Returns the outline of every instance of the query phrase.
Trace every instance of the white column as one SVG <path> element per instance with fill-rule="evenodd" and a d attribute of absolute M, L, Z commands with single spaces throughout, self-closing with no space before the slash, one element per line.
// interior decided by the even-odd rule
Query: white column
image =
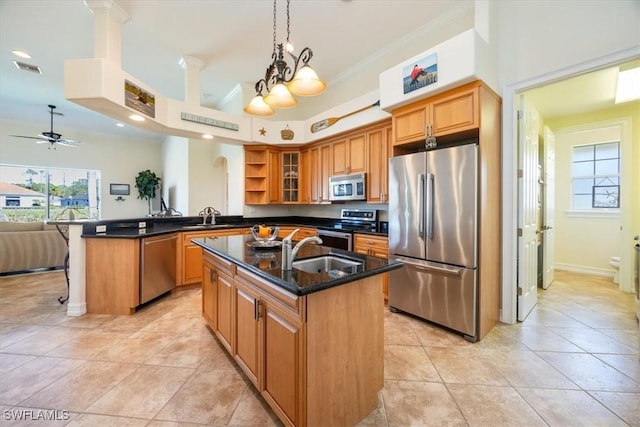
<path fill-rule="evenodd" d="M 67 304 L 67 316 L 77 317 L 86 314 L 86 277 L 85 273 L 86 267 L 85 242 L 82 236 L 83 224 L 69 224 L 69 298 Z"/>
<path fill-rule="evenodd" d="M 94 15 L 94 58 L 103 58 L 117 67 L 121 69 L 121 25 L 130 19 L 130 15 L 116 3 L 112 0 L 85 0 L 85 4 L 87 5 Z"/>
<path fill-rule="evenodd" d="M 188 55 L 183 55 L 178 64 L 185 70 L 185 104 L 189 105 L 200 106 L 200 72 L 204 67 L 204 62 L 198 58 Z"/>

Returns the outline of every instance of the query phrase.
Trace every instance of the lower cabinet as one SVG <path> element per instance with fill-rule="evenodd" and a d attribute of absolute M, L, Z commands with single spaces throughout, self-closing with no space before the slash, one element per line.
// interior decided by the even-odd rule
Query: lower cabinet
<path fill-rule="evenodd" d="M 203 253 L 202 248 L 190 241 L 194 238 L 225 236 L 251 233 L 247 228 L 236 228 L 230 229 L 205 231 L 187 232 L 182 232 L 182 240 L 178 239 L 177 256 L 178 260 L 177 267 L 177 286 L 201 283 L 203 279 L 203 263 L 202 265 Z"/>
<path fill-rule="evenodd" d="M 388 259 L 388 237 L 380 236 L 354 233 L 354 252 L 366 255 Z M 388 274 L 384 273 L 382 279 L 384 299 L 388 301 Z"/>
<path fill-rule="evenodd" d="M 203 317 L 266 402 L 286 426 L 355 425 L 377 407 L 377 395 L 383 386 L 384 349 L 383 344 L 383 300 L 380 294 L 380 276 L 375 276 L 304 296 L 297 296 L 278 287 L 247 270 L 240 265 L 233 264 L 206 251 L 204 255 L 203 306 Z M 231 273 L 232 298 L 229 302 L 226 290 L 229 273 Z M 228 312 L 231 312 L 231 337 L 226 336 Z"/>

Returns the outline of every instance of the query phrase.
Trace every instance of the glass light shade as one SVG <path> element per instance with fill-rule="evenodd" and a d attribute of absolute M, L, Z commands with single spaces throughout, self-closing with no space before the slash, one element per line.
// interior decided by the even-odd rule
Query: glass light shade
<path fill-rule="evenodd" d="M 318 75 L 312 68 L 307 65 L 305 65 L 297 71 L 294 77 L 288 85 L 289 90 L 295 95 L 304 96 L 314 96 L 323 92 L 326 88 L 326 83 L 319 79 Z"/>
<path fill-rule="evenodd" d="M 264 102 L 271 106 L 271 107 L 284 109 L 289 108 L 295 107 L 297 104 L 297 100 L 293 96 L 287 87 L 281 81 L 273 87 L 269 93 L 264 98 Z"/>
<path fill-rule="evenodd" d="M 256 95 L 251 101 L 243 110 L 246 114 L 261 116 L 270 116 L 276 113 L 264 100 L 262 95 Z"/>

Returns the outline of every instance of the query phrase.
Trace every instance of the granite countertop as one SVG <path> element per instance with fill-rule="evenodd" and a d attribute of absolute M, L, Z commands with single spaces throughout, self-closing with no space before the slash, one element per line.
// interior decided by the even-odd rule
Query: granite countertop
<path fill-rule="evenodd" d="M 257 224 L 304 227 L 311 227 L 322 229 L 350 232 L 340 228 L 340 220 L 325 218 L 301 217 L 296 216 L 286 217 L 247 218 L 240 216 L 230 216 L 226 217 L 219 217 L 215 225 L 207 224 L 202 226 L 202 218 L 196 217 L 182 217 L 146 218 L 122 220 L 115 220 L 93 221 L 89 220 L 73 221 L 57 221 L 51 223 L 70 224 L 83 224 L 83 238 L 138 238 L 166 234 L 174 232 L 193 232 L 234 228 L 247 228 Z M 363 231 L 357 231 L 357 233 L 387 236 L 386 233 Z M 104 226 L 105 232 L 96 231 L 98 226 Z M 140 223 L 145 223 L 144 227 L 140 228 Z"/>
<path fill-rule="evenodd" d="M 362 271 L 337 277 L 328 273 L 308 273 L 294 268 L 290 271 L 282 271 L 281 266 L 281 247 L 255 249 L 247 244 L 254 241 L 253 237 L 249 235 L 232 236 L 209 238 L 196 238 L 191 241 L 204 249 L 254 273 L 264 279 L 296 295 L 305 295 L 403 267 L 401 262 L 358 254 L 353 252 L 312 244 L 307 244 L 300 249 L 297 255 L 296 260 L 331 254 L 364 262 Z"/>

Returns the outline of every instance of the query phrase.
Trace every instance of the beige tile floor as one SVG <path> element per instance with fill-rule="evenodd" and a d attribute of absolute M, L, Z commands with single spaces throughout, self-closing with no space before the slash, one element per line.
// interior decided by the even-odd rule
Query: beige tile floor
<path fill-rule="evenodd" d="M 0 277 L 0 425 L 141 426 L 248 426 L 282 425 L 208 330 L 200 316 L 200 290 L 191 288 L 161 299 L 132 316 L 90 315 L 70 319 L 56 299 L 66 291 L 62 272 Z M 425 322 L 387 311 L 385 315 L 385 386 L 379 396 L 379 408 L 360 424 L 364 426 L 424 426 L 428 425 L 515 426 L 640 426 L 640 333 L 633 309 L 633 295 L 619 292 L 609 279 L 558 272 L 551 289 L 539 292 L 539 303 L 523 324 L 497 326 L 483 341 L 474 344 Z M 15 421 L 17 414 L 36 418 L 57 415 L 58 421 Z"/>

